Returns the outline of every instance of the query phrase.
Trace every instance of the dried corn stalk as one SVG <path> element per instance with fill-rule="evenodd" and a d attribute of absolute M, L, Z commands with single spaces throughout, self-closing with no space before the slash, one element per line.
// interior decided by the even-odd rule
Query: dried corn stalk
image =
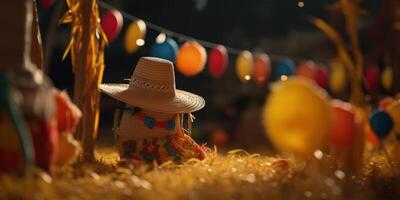
<path fill-rule="evenodd" d="M 356 105 L 362 105 L 364 102 L 364 98 L 362 90 L 362 86 L 363 76 L 362 72 L 363 66 L 363 58 L 361 50 L 360 50 L 358 34 L 358 23 L 360 15 L 365 13 L 365 11 L 361 10 L 358 5 L 360 0 L 340 0 L 332 7 L 339 9 L 343 14 L 345 18 L 346 26 L 346 30 L 350 41 L 349 49 L 340 34 L 328 24 L 322 20 L 317 18 L 311 18 L 311 22 L 325 33 L 332 41 L 335 45 L 338 52 L 338 56 L 346 67 L 351 79 L 351 93 L 350 102 Z"/>
<path fill-rule="evenodd" d="M 69 9 L 61 19 L 60 23 L 71 23 L 71 37 L 67 48 L 64 54 L 63 59 L 70 53 L 73 72 L 75 76 L 74 89 L 74 102 L 82 111 L 83 115 L 81 123 L 78 129 L 78 134 L 83 146 L 83 157 L 85 161 L 90 161 L 94 159 L 93 146 L 93 140 L 96 136 L 99 118 L 99 98 L 98 85 L 101 83 L 104 69 L 104 49 L 107 42 L 105 35 L 101 29 L 97 2 L 94 0 L 66 0 Z"/>

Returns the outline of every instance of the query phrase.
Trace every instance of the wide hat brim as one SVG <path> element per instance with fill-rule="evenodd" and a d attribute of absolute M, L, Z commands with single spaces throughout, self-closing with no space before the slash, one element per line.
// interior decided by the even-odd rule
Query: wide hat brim
<path fill-rule="evenodd" d="M 188 92 L 181 90 L 176 89 L 174 97 L 168 98 L 156 98 L 153 96 L 146 95 L 146 93 L 137 93 L 133 91 L 128 89 L 129 85 L 127 84 L 101 84 L 99 87 L 101 91 L 110 96 L 129 105 L 135 106 L 141 108 L 157 112 L 168 113 L 188 113 L 197 111 L 201 109 L 205 106 L 205 100 L 201 96 Z"/>

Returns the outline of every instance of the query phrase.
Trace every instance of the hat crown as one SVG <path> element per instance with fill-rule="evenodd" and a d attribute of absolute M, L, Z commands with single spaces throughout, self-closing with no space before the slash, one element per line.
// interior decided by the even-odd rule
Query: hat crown
<path fill-rule="evenodd" d="M 141 57 L 136 66 L 130 81 L 129 88 L 133 89 L 134 88 L 139 88 L 143 90 L 147 90 L 150 93 L 158 93 L 163 94 L 160 96 L 169 97 L 175 97 L 175 81 L 174 68 L 172 62 L 167 60 L 158 58 L 150 57 Z"/>

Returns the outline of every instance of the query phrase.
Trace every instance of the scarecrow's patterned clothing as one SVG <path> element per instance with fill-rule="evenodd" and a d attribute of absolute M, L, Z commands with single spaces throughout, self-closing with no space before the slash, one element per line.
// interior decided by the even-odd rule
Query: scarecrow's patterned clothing
<path fill-rule="evenodd" d="M 154 160 L 160 163 L 171 160 L 175 162 L 182 162 L 191 158 L 196 158 L 201 160 L 204 158 L 207 148 L 199 145 L 194 141 L 188 135 L 181 133 L 176 133 L 160 138 L 151 138 L 136 140 L 130 140 L 120 141 L 120 146 L 119 151 L 121 158 L 130 159 L 148 162 L 153 162 Z"/>

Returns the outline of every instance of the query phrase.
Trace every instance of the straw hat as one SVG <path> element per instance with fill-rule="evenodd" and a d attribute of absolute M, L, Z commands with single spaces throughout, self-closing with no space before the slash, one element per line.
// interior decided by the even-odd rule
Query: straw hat
<path fill-rule="evenodd" d="M 142 57 L 138 62 L 131 78 L 129 84 L 101 84 L 100 89 L 101 91 L 118 100 L 130 105 L 153 111 L 165 113 L 189 113 L 199 110 L 204 107 L 205 103 L 204 99 L 197 95 L 184 91 L 176 89 L 175 82 L 174 68 L 173 64 L 169 61 L 162 59 L 150 57 Z"/>

